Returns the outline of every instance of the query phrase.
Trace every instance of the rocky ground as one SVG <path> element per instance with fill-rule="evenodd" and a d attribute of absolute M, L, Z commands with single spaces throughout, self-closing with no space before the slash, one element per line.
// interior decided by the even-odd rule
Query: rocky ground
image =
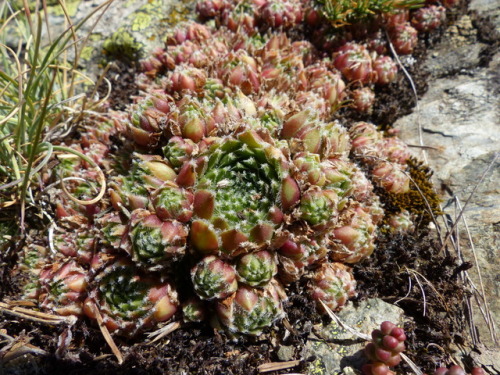
<path fill-rule="evenodd" d="M 478 289 L 484 291 L 492 316 L 492 328 L 500 319 L 500 286 L 498 253 L 500 234 L 500 192 L 498 185 L 500 171 L 499 156 L 500 134 L 500 57 L 498 42 L 491 44 L 491 37 L 500 30 L 499 3 L 477 0 L 470 3 L 469 8 L 478 12 L 462 16 L 455 25 L 448 28 L 446 37 L 427 57 L 426 66 L 432 78 L 429 84 L 429 90 L 419 101 L 418 108 L 410 115 L 399 119 L 395 124 L 395 128 L 400 130 L 400 135 L 407 143 L 427 146 L 428 163 L 434 171 L 435 186 L 440 188 L 447 218 L 455 221 L 467 201 L 467 206 L 457 227 L 457 244 L 465 259 L 470 261 L 475 265 L 467 272 Z M 499 372 L 498 337 L 491 334 L 482 312 L 476 305 L 472 311 L 480 339 L 485 346 L 480 355 L 485 364 L 488 363 Z M 482 28 L 484 16 L 490 16 L 491 27 Z M 419 125 L 422 131 L 422 144 L 419 135 Z"/>
<path fill-rule="evenodd" d="M 500 236 L 500 201 L 498 184 L 500 171 L 498 156 L 500 141 L 500 66 L 499 38 L 494 34 L 500 31 L 500 3 L 484 0 L 472 0 L 469 6 L 470 11 L 445 29 L 442 41 L 428 51 L 425 64 L 429 76 L 428 89 L 412 113 L 397 120 L 394 126 L 407 143 L 415 146 L 415 155 L 426 158 L 434 173 L 434 181 L 442 196 L 445 216 L 451 226 L 459 218 L 453 238 L 456 246 L 449 246 L 450 251 L 460 250 L 453 255 L 472 265 L 468 271 L 469 285 L 473 285 L 485 296 L 485 300 L 472 301 L 472 314 L 480 343 L 472 351 L 469 344 L 456 347 L 456 358 L 474 359 L 492 374 L 500 373 L 499 344 L 492 328 L 500 319 L 500 263 L 497 256 Z M 114 5 L 94 32 L 93 45 L 86 56 L 90 66 L 102 65 L 116 57 L 130 58 L 158 43 L 152 36 L 188 14 L 189 7 L 182 3 L 128 0 L 127 7 Z M 299 354 L 293 339 L 289 345 L 282 345 L 277 352 L 277 358 L 256 358 L 257 363 L 272 360 L 289 361 L 299 357 L 310 360 L 299 370 L 312 374 L 352 373 L 363 359 L 361 353 L 365 342 L 334 323 L 314 321 L 303 331 L 310 331 Z M 371 298 L 352 304 L 338 315 L 341 321 L 362 333 L 368 333 L 385 319 L 411 326 L 413 324 L 395 302 L 389 303 L 380 298 Z M 20 357 L 3 369 L 10 373 L 26 368 L 26 373 L 42 373 L 36 353 Z M 83 1 L 74 3 L 74 14 L 84 14 L 98 1 Z M 249 350 L 248 356 L 256 356 L 252 349 L 260 343 L 251 342 L 242 345 Z M 115 77 L 116 82 L 126 82 L 127 76 L 123 69 L 118 69 L 120 76 Z M 487 303 L 491 314 L 490 323 L 483 318 Z M 63 363 L 52 362 L 50 368 L 54 369 Z M 47 338 L 55 334 L 43 331 Z M 461 208 L 466 205 L 465 212 L 460 216 Z M 113 366 L 106 366 L 111 371 L 117 371 Z M 470 335 L 464 327 L 464 336 Z M 102 59 L 101 51 L 108 59 Z M 79 373 L 88 373 L 82 368 Z M 54 14 L 55 26 L 58 18 Z M 111 34 L 109 30 L 119 31 Z"/>

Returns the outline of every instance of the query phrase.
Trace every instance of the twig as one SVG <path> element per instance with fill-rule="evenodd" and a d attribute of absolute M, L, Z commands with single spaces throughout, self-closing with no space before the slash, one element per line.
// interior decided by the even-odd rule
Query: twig
<path fill-rule="evenodd" d="M 72 325 L 76 323 L 77 319 L 75 316 L 62 316 L 44 313 L 32 310 L 17 306 L 12 306 L 12 304 L 0 302 L 0 312 L 26 319 L 46 324 L 63 324 Z"/>
<path fill-rule="evenodd" d="M 115 343 L 108 330 L 104 322 L 99 310 L 93 301 L 90 302 L 91 308 L 96 317 L 99 327 L 104 338 L 107 343 L 111 349 L 117 359 L 119 365 L 123 363 L 123 357 L 119 349 Z"/>
<path fill-rule="evenodd" d="M 410 295 L 412 287 L 412 281 L 411 276 L 408 276 L 409 285 L 408 290 L 408 291 L 404 297 L 400 298 L 393 303 L 396 304 L 401 301 L 405 299 Z"/>
<path fill-rule="evenodd" d="M 293 360 L 295 361 L 279 362 L 275 362 L 263 364 L 259 366 L 258 367 L 258 371 L 262 373 L 266 372 L 277 371 L 294 367 L 299 365 L 302 362 L 299 360 Z"/>

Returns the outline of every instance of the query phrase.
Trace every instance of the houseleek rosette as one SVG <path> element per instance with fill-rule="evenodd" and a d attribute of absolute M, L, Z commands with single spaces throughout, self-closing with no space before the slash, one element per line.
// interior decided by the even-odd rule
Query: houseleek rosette
<path fill-rule="evenodd" d="M 334 260 L 349 263 L 355 263 L 360 261 L 371 255 L 375 247 L 374 243 L 376 234 L 372 216 L 369 211 L 369 207 L 365 207 L 358 204 L 348 208 L 344 213 L 345 219 L 343 224 L 333 230 L 333 236 L 335 240 L 332 244 L 333 251 L 332 254 Z"/>
<path fill-rule="evenodd" d="M 238 284 L 236 278 L 236 274 L 234 267 L 215 256 L 208 256 L 201 260 L 191 271 L 191 277 L 196 293 L 200 298 L 205 300 L 226 298 L 237 290 Z"/>
<path fill-rule="evenodd" d="M 138 266 L 152 270 L 163 269 L 171 265 L 171 262 L 179 259 L 185 254 L 186 240 L 188 231 L 185 225 L 175 220 L 162 221 L 159 217 L 146 210 L 139 209 L 133 212 L 129 222 L 128 233 L 128 241 L 122 242 L 122 247 L 131 254 L 133 260 Z"/>
<path fill-rule="evenodd" d="M 234 138 L 228 137 L 213 143 L 206 151 L 201 160 L 202 167 L 195 187 L 194 206 L 194 220 L 191 226 L 191 242 L 196 250 L 205 254 L 214 254 L 221 253 L 225 256 L 231 258 L 249 249 L 268 243 L 282 221 L 283 211 L 292 206 L 298 199 L 300 192 L 297 183 L 287 175 L 288 171 L 286 160 L 281 151 L 272 145 L 263 141 L 254 131 L 247 131 Z"/>
<path fill-rule="evenodd" d="M 241 285 L 236 293 L 221 302 L 218 302 L 216 307 L 219 320 L 230 331 L 244 334 L 259 335 L 263 329 L 271 326 L 274 321 L 283 317 L 284 313 L 282 306 L 282 302 L 286 297 L 282 287 L 275 279 L 262 289 L 253 288 L 245 285 Z"/>
<path fill-rule="evenodd" d="M 237 263 L 236 268 L 238 279 L 241 283 L 256 287 L 265 285 L 274 277 L 277 272 L 277 266 L 275 258 L 269 251 L 263 251 L 247 254 L 240 258 Z"/>
<path fill-rule="evenodd" d="M 173 181 L 176 177 L 176 173 L 168 163 L 162 157 L 155 155 L 145 155 L 134 153 L 129 170 L 127 175 L 114 177 L 110 184 L 109 194 L 113 207 L 119 212 L 122 206 L 132 210 L 142 208 L 148 208 L 150 201 L 150 193 L 161 186 L 165 181 Z"/>
<path fill-rule="evenodd" d="M 280 267 L 279 272 L 280 279 L 285 283 L 289 283 L 299 280 L 307 270 L 309 266 L 316 264 L 322 261 L 327 257 L 330 250 L 327 241 L 323 238 L 319 237 L 317 238 L 303 236 L 294 240 L 290 239 L 286 240 L 278 250 L 279 254 Z"/>
<path fill-rule="evenodd" d="M 63 264 L 56 263 L 50 266 L 45 267 L 40 273 L 39 279 L 40 283 L 39 300 L 41 303 L 41 307 L 50 309 L 60 315 L 82 315 L 82 302 L 85 297 L 86 291 L 88 285 L 86 271 L 74 261 L 69 261 Z"/>
<path fill-rule="evenodd" d="M 323 263 L 320 268 L 313 273 L 309 286 L 309 291 L 313 299 L 318 301 L 318 308 L 323 309 L 319 301 L 323 301 L 330 309 L 334 311 L 338 310 L 344 306 L 349 298 L 355 296 L 355 291 L 356 283 L 350 269 L 341 263 Z"/>
<path fill-rule="evenodd" d="M 110 331 L 125 335 L 132 335 L 142 329 L 152 327 L 155 323 L 169 320 L 176 312 L 178 306 L 177 293 L 169 283 L 158 281 L 154 278 L 144 276 L 131 262 L 124 260 L 120 260 L 106 268 L 96 279 L 98 286 L 85 301 L 84 310 L 86 315 L 93 319 L 97 319 L 97 313 L 100 313 L 104 323 Z"/>

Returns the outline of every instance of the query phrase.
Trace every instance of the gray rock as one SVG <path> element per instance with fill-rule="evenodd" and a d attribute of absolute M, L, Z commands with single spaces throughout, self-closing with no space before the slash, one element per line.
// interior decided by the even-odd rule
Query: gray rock
<path fill-rule="evenodd" d="M 500 9 L 499 2 L 494 0 L 471 0 L 469 4 L 469 9 L 476 11 L 482 14 L 482 15 L 490 17 L 495 26 L 497 31 L 500 32 Z"/>
<path fill-rule="evenodd" d="M 278 350 L 277 355 L 280 361 L 290 361 L 294 359 L 295 347 L 291 346 L 281 346 Z"/>
<path fill-rule="evenodd" d="M 326 326 L 319 325 L 315 327 L 314 332 L 309 338 L 303 353 L 303 358 L 315 356 L 315 360 L 310 364 L 309 374 L 319 375 L 349 373 L 348 368 L 360 368 L 366 361 L 363 351 L 366 341 L 354 335 L 333 322 Z M 337 314 L 336 314 L 343 323 L 361 333 L 368 335 L 384 321 L 389 320 L 396 324 L 402 324 L 403 310 L 396 306 L 386 303 L 379 299 L 369 299 L 361 302 L 356 306 L 350 304 Z"/>
<path fill-rule="evenodd" d="M 429 58 L 430 64 L 436 58 L 436 64 L 428 68 L 437 70 L 436 76 L 453 73 L 458 74 L 430 82 L 428 91 L 421 99 L 414 113 L 397 121 L 394 127 L 400 130 L 400 136 L 410 145 L 420 145 L 419 129 L 421 125 L 423 145 L 430 147 L 427 151 L 429 165 L 434 171 L 435 187 L 445 187 L 441 192 L 445 200 L 445 213 L 453 220 L 458 216 L 460 209 L 455 203 L 457 198 L 462 206 L 471 197 L 463 216 L 467 222 L 467 228 L 462 221 L 458 227 L 458 247 L 464 259 L 478 265 L 467 272 L 479 291 L 485 291 L 485 300 L 480 303 L 482 309 L 487 302 L 495 323 L 500 321 L 500 264 L 498 256 L 500 237 L 500 155 L 500 52 L 495 55 L 487 68 L 469 69 L 477 58 L 478 48 L 467 36 L 464 40 L 464 46 L 456 48 L 463 51 L 470 47 L 470 55 L 461 62 L 445 62 L 446 59 L 459 58 L 460 52 L 453 51 L 441 56 L 443 46 L 438 46 L 438 50 Z M 482 353 L 498 352 L 498 343 L 485 322 L 478 305 L 474 305 L 474 319 L 482 343 L 486 345 Z M 487 12 L 495 18 L 497 29 L 500 24 L 500 3 L 472 0 L 471 8 Z M 500 356 L 484 355 L 476 358 L 487 367 L 500 368 Z M 471 194 L 482 177 L 484 178 L 475 193 Z M 475 251 L 470 243 L 467 229 L 470 233 Z M 495 164 L 491 162 L 499 154 Z M 477 268 L 482 272 L 480 280 Z M 421 156 L 421 151 L 415 152 Z"/>
<path fill-rule="evenodd" d="M 432 77 L 440 77 L 461 72 L 463 73 L 475 68 L 480 63 L 480 55 L 487 45 L 477 42 L 477 32 L 472 23 L 471 19 L 468 15 L 464 15 L 447 29 L 440 43 L 433 48 L 433 52 L 429 54 L 424 65 L 426 71 L 430 73 Z"/>

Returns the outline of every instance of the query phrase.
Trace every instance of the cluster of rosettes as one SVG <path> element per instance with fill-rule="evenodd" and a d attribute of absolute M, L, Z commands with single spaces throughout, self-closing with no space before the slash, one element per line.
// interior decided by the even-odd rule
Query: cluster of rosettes
<path fill-rule="evenodd" d="M 284 316 L 283 303 L 286 299 L 286 284 L 303 279 L 312 298 L 336 311 L 355 293 L 355 282 L 349 266 L 370 256 L 385 212 L 371 182 L 396 195 L 407 191 L 410 183 L 405 172 L 409 151 L 396 137 L 387 138 L 372 124 L 362 122 L 343 125 L 331 119 L 336 110 L 371 85 L 391 83 L 397 71 L 389 57 L 370 53 L 367 46 L 349 42 L 332 54 L 319 51 L 308 41 L 291 41 L 283 32 L 260 34 L 269 28 L 284 30 L 298 25 L 306 13 L 301 2 L 200 0 L 197 7 L 201 17 L 217 19 L 217 28 L 194 22 L 182 23 L 168 34 L 165 47 L 156 49 L 142 64 L 143 73 L 136 79 L 141 91 L 126 113 L 112 113 L 113 122 L 94 119 L 96 124 L 82 129 L 82 141 L 70 146 L 93 159 L 106 173 L 108 193 L 101 201 L 83 205 L 62 195 L 53 197 L 58 220 L 49 237 L 51 256 L 42 264 L 38 290 L 32 294 L 47 308 L 62 314 L 84 314 L 93 319 L 102 319 L 110 331 L 129 336 L 173 318 L 189 322 L 210 320 L 235 333 L 257 334 Z M 93 198 L 99 189 L 94 169 L 78 159 L 62 156 L 56 170 L 72 194 L 85 201 Z M 411 228 L 411 217 L 404 211 L 384 222 L 395 230 Z M 124 146 L 111 149 L 110 137 L 120 138 Z"/>
<path fill-rule="evenodd" d="M 226 28 L 241 35 L 245 34 L 248 39 L 255 39 L 271 28 L 286 31 L 293 29 L 306 30 L 312 37 L 313 44 L 323 53 L 331 54 L 332 63 L 342 74 L 343 78 L 351 84 L 348 97 L 351 106 L 361 112 L 370 112 L 375 100 L 374 85 L 387 85 L 396 79 L 398 71 L 397 64 L 392 60 L 389 44 L 393 46 L 396 53 L 400 55 L 410 55 L 417 46 L 419 32 L 429 32 L 437 28 L 445 21 L 446 9 L 432 0 L 424 7 L 410 11 L 415 3 L 401 4 L 397 7 L 389 8 L 385 13 L 380 9 L 369 10 L 366 14 L 371 14 L 371 17 L 356 20 L 356 13 L 361 9 L 347 9 L 345 14 L 351 21 L 332 22 L 330 15 L 336 5 L 317 0 L 300 1 L 296 0 L 199 0 L 196 8 L 202 20 L 215 20 L 216 25 L 221 28 Z M 443 5 L 449 8 L 455 5 L 456 1 L 443 1 Z M 370 4 L 358 4 L 362 8 Z M 254 43 L 242 41 L 242 44 Z"/>
<path fill-rule="evenodd" d="M 377 329 L 372 332 L 372 342 L 366 345 L 365 350 L 366 356 L 370 359 L 371 363 L 364 365 L 362 370 L 365 375 L 394 375 L 395 373 L 388 368 L 398 365 L 401 361 L 400 353 L 405 350 L 404 340 L 406 340 L 406 336 L 403 330 L 387 320 L 380 325 L 380 329 Z"/>

